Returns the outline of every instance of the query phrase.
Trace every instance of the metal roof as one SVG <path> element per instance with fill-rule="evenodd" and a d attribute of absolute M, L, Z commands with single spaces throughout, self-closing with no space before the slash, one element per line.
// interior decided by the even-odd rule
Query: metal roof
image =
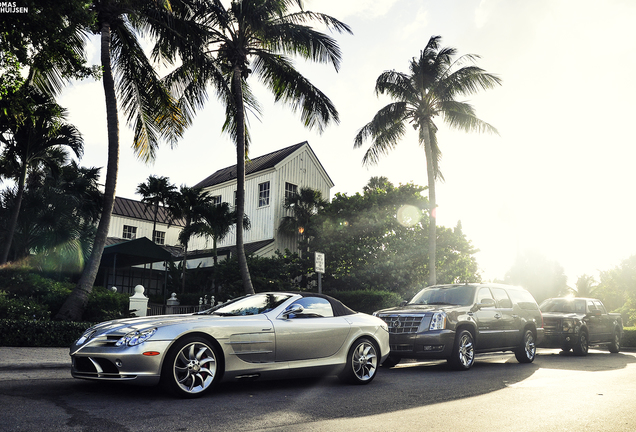
<path fill-rule="evenodd" d="M 272 168 L 296 151 L 305 145 L 308 145 L 307 140 L 298 144 L 284 148 L 268 154 L 246 161 L 245 166 L 245 171 L 246 175 Z M 205 188 L 226 182 L 237 178 L 237 166 L 233 165 L 219 170 L 194 186 L 200 188 Z"/>
<path fill-rule="evenodd" d="M 153 210 L 140 201 L 120 197 L 116 197 L 112 214 L 115 215 L 127 217 L 153 222 Z M 165 207 L 160 206 L 157 217 L 157 222 L 165 224 L 171 223 L 171 225 L 184 226 L 184 222 L 181 220 L 175 220 L 171 222 L 170 217 Z"/>

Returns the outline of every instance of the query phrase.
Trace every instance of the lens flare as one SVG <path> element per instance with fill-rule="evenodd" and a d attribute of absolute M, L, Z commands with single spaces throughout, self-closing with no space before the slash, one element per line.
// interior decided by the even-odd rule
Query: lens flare
<path fill-rule="evenodd" d="M 400 224 L 406 227 L 412 227 L 417 224 L 420 220 L 422 216 L 421 210 L 416 207 L 412 205 L 402 205 L 398 210 L 397 215 L 397 219 Z"/>

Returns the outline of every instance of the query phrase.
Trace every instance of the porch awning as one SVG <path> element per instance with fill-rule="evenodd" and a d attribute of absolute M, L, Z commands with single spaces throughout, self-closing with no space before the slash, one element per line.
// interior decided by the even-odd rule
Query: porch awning
<path fill-rule="evenodd" d="M 149 263 L 170 261 L 172 256 L 169 252 L 145 237 L 132 240 L 126 240 L 119 243 L 110 245 L 105 247 L 103 253 L 101 261 L 102 266 L 112 267 L 116 264 L 117 267 L 127 267 Z"/>

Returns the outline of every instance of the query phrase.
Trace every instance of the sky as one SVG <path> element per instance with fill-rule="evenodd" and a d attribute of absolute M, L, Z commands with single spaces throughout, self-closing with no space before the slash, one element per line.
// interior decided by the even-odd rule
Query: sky
<path fill-rule="evenodd" d="M 307 140 L 335 184 L 331 194 L 360 192 L 372 176 L 385 176 L 396 185 L 410 182 L 426 186 L 425 156 L 414 132 L 409 132 L 390 155 L 383 157 L 376 166 L 362 166 L 362 159 L 369 142 L 361 149 L 353 149 L 354 136 L 390 99 L 374 94 L 375 79 L 385 70 L 408 72 L 408 62 L 422 50 L 432 35 L 442 36 L 441 46 L 457 48 L 458 54 L 479 54 L 478 66 L 502 78 L 503 86 L 459 99 L 473 104 L 479 118 L 498 128 L 499 135 L 482 135 L 451 130 L 438 118 L 438 142 L 443 155 L 440 166 L 446 181 L 437 184 L 438 225 L 454 227 L 461 221 L 463 231 L 479 251 L 476 256 L 484 280 L 502 279 L 519 254 L 530 249 L 563 266 L 571 287 L 582 274 L 598 277 L 598 271 L 611 269 L 636 252 L 636 205 L 633 189 L 636 185 L 636 139 L 631 129 L 635 115 L 636 86 L 632 78 L 636 67 L 636 3 L 632 0 L 452 0 L 305 0 L 305 9 L 328 14 L 350 25 L 355 35 L 335 35 L 342 51 L 342 66 L 337 73 L 332 66 L 296 62 L 297 68 L 332 99 L 340 115 L 340 123 L 329 126 L 322 135 L 303 127 L 299 115 L 276 103 L 254 79 L 251 84 L 264 110 L 260 118 L 250 118 L 252 141 L 250 156 L 255 157 Z M 149 166 L 138 160 L 131 151 L 132 133 L 120 114 L 120 168 L 116 195 L 140 200 L 134 189 L 151 175 L 167 176 L 174 184 L 192 186 L 219 169 L 235 164 L 235 146 L 221 131 L 225 111 L 212 95 L 176 148 L 162 147 L 154 163 Z M 100 81 L 84 80 L 66 88 L 59 103 L 70 111 L 68 120 L 81 130 L 85 141 L 84 166 L 105 167 L 107 147 L 104 96 Z M 97 40 L 88 47 L 93 63 L 99 64 Z"/>

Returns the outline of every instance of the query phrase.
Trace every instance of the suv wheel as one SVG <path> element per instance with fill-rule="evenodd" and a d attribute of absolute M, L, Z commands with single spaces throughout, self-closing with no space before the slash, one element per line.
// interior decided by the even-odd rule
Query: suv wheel
<path fill-rule="evenodd" d="M 532 363 L 536 355 L 536 347 L 534 333 L 530 330 L 525 330 L 521 345 L 518 349 L 514 351 L 516 359 L 521 363 Z"/>
<path fill-rule="evenodd" d="M 612 353 L 618 353 L 620 350 L 620 340 L 621 342 L 620 332 L 616 328 L 612 336 L 612 341 L 609 345 L 609 351 Z"/>
<path fill-rule="evenodd" d="M 581 330 L 578 340 L 576 344 L 573 348 L 573 350 L 576 355 L 583 356 L 587 355 L 589 347 L 588 342 L 588 336 L 586 332 Z"/>
<path fill-rule="evenodd" d="M 461 330 L 455 338 L 453 351 L 451 357 L 447 360 L 453 368 L 460 370 L 467 370 L 471 368 L 474 362 L 474 339 L 472 333 L 467 330 Z"/>

